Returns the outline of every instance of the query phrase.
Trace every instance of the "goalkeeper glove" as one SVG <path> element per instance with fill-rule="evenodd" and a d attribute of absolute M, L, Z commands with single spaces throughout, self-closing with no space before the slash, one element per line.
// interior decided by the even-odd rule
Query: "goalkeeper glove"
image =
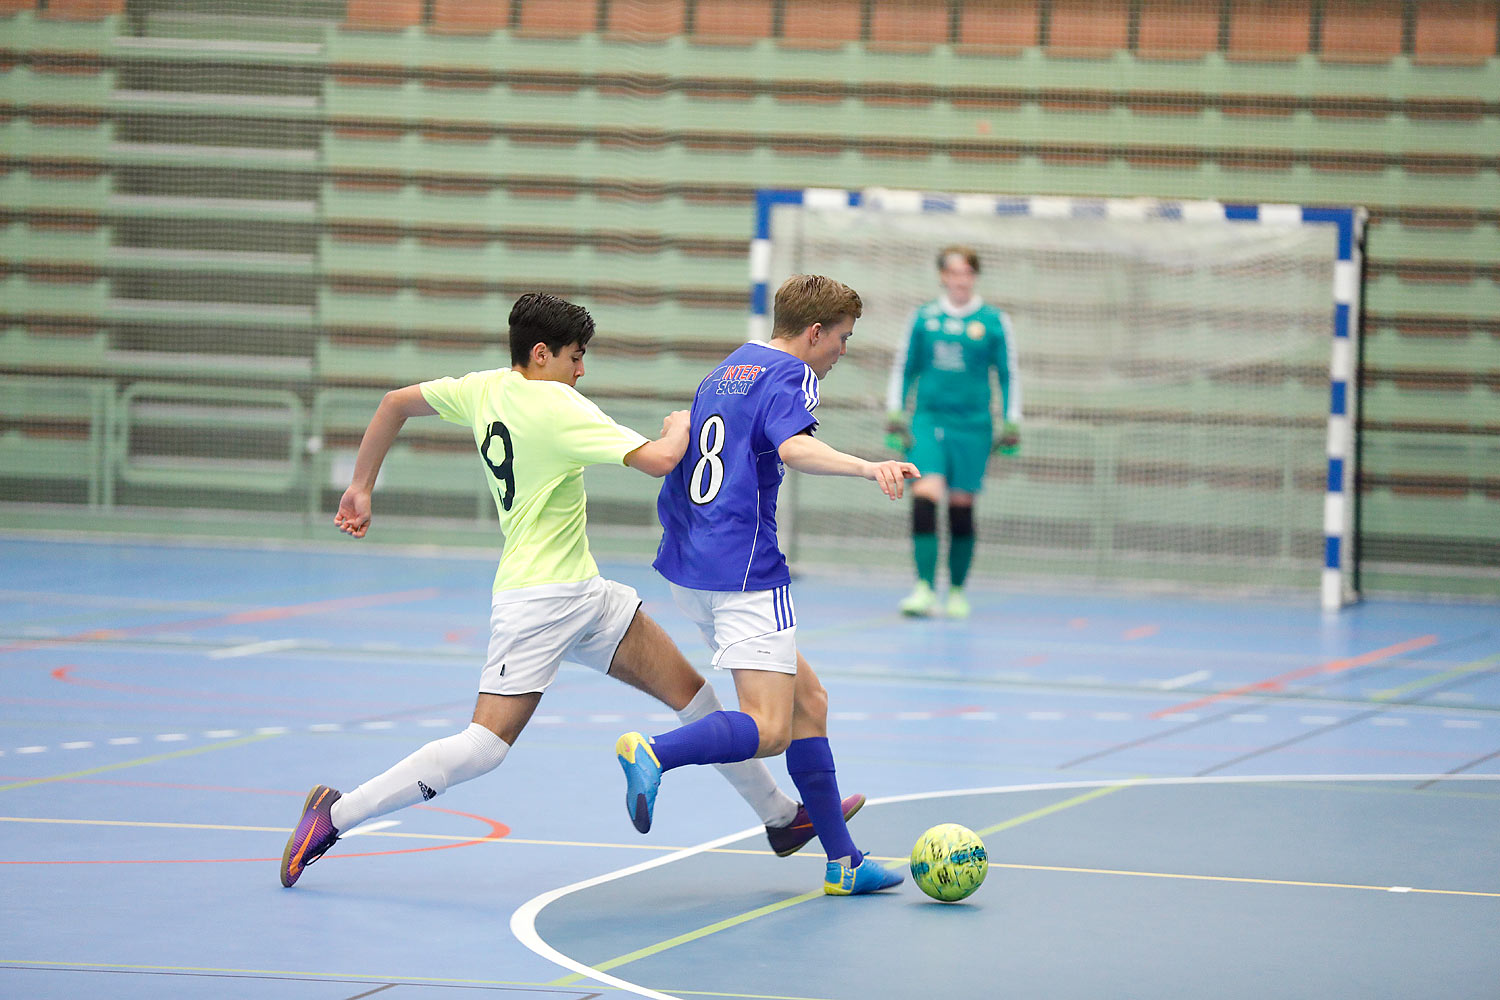
<path fill-rule="evenodd" d="M 995 437 L 992 448 L 993 452 L 1006 456 L 1013 456 L 1018 453 L 1020 444 L 1020 429 L 1017 423 L 1006 421 L 1002 425 L 1000 434 Z"/>
<path fill-rule="evenodd" d="M 902 411 L 892 411 L 887 418 L 885 444 L 888 450 L 904 453 L 909 450 L 913 442 L 905 415 Z"/>

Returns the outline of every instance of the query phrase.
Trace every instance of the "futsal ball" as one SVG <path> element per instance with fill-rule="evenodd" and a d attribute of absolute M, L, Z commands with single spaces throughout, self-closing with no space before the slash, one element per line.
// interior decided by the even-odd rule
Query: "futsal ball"
<path fill-rule="evenodd" d="M 911 854 L 910 869 L 915 884 L 930 897 L 947 902 L 962 900 L 976 891 L 984 881 L 989 866 L 984 842 L 971 830 L 958 824 L 949 823 L 936 826 L 928 830 L 918 839 Z"/>

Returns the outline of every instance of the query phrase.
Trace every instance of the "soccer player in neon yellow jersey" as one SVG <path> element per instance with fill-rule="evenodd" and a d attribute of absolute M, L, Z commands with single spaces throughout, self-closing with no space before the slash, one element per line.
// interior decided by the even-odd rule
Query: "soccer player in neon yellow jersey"
<path fill-rule="evenodd" d="M 924 473 L 914 486 L 912 531 L 917 580 L 914 590 L 899 604 L 903 615 L 926 616 L 935 611 L 938 550 L 936 510 L 946 491 L 949 505 L 949 590 L 944 611 L 949 618 L 966 618 L 971 611 L 964 589 L 975 546 L 973 508 L 992 450 L 1010 456 L 1018 450 L 1021 407 L 1014 339 L 1007 315 L 982 300 L 975 290 L 980 264 L 977 252 L 967 246 L 945 246 L 936 258 L 943 295 L 917 308 L 905 346 L 895 357 L 888 390 L 887 446 L 904 452 Z M 996 370 L 1001 397 L 1002 431 L 996 436 L 992 424 L 990 370 Z M 914 389 L 917 400 L 909 423 L 904 410 Z"/>
<path fill-rule="evenodd" d="M 345 795 L 324 784 L 313 787 L 283 853 L 280 876 L 288 888 L 347 831 L 369 818 L 432 798 L 454 785 L 492 771 L 503 761 L 565 659 L 596 669 L 654 696 L 675 710 L 686 725 L 722 709 L 715 693 L 656 623 L 640 610 L 640 600 L 633 588 L 602 578 L 587 546 L 582 468 L 590 464 L 621 463 L 660 479 L 677 465 L 688 445 L 688 412 L 676 411 L 665 419 L 660 439 L 652 441 L 616 423 L 574 388 L 595 324 L 584 308 L 543 292 L 521 296 L 509 315 L 512 367 L 410 385 L 386 394 L 361 441 L 350 486 L 342 496 L 334 524 L 355 539 L 364 537 L 371 523 L 371 493 L 381 464 L 407 418 L 432 415 L 472 428 L 506 540 L 494 581 L 490 641 L 471 724 L 461 732 L 432 742 Z M 813 825 L 804 809 L 778 789 L 762 761 L 723 764 L 719 770 L 761 817 L 773 850 L 785 857 L 813 839 Z M 849 816 L 864 803 L 857 794 L 840 803 Z"/>

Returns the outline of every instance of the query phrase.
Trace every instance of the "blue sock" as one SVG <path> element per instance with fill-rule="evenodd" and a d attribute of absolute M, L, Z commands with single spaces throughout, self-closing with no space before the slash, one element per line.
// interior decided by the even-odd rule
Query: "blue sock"
<path fill-rule="evenodd" d="M 802 797 L 804 805 L 829 860 L 837 860 L 846 856 L 850 858 L 849 867 L 856 867 L 862 862 L 862 855 L 853 842 L 844 819 L 831 750 L 825 736 L 792 740 L 786 752 L 786 762 L 790 776 Z"/>
<path fill-rule="evenodd" d="M 711 764 L 737 762 L 753 758 L 759 747 L 759 730 L 754 718 L 742 712 L 720 710 L 694 722 L 653 738 L 652 749 L 664 772 L 686 764 Z"/>

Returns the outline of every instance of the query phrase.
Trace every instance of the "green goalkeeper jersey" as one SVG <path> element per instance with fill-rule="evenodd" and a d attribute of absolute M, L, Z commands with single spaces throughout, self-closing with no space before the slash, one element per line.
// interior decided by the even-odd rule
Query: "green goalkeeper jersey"
<path fill-rule="evenodd" d="M 895 356 L 888 389 L 887 409 L 892 412 L 905 410 L 915 386 L 917 412 L 938 416 L 946 422 L 971 422 L 988 426 L 991 421 L 991 367 L 997 372 L 1001 396 L 1001 419 L 1015 424 L 1021 417 L 1019 386 L 1016 371 L 1014 342 L 1008 315 L 974 297 L 961 311 L 942 298 L 926 302 L 916 310 L 903 348 Z"/>

